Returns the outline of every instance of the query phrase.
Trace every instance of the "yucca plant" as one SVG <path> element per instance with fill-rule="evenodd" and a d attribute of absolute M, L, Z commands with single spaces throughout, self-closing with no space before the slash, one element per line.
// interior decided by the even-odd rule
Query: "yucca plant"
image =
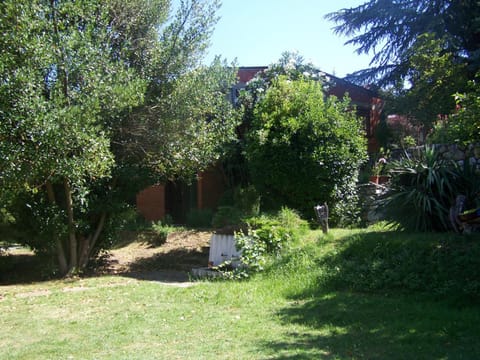
<path fill-rule="evenodd" d="M 449 217 L 449 209 L 457 193 L 461 177 L 458 170 L 458 166 L 452 161 L 440 160 L 432 147 L 426 147 L 424 151 L 412 156 L 406 153 L 404 157 L 398 160 L 390 162 L 389 171 L 391 178 L 391 186 L 384 196 L 379 201 L 378 208 L 384 215 L 387 221 L 398 224 L 406 230 L 423 231 L 445 231 L 450 228 Z"/>

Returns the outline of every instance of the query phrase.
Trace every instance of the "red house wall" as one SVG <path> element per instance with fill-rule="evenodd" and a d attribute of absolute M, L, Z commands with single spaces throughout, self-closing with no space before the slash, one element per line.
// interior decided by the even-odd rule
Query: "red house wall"
<path fill-rule="evenodd" d="M 137 210 L 143 215 L 146 220 L 153 221 L 158 221 L 164 219 L 165 215 L 165 186 L 161 184 L 157 184 L 149 187 L 143 190 L 137 194 L 136 199 Z"/>
<path fill-rule="evenodd" d="M 201 173 L 200 173 L 197 179 L 197 207 L 200 209 L 216 209 L 217 206 L 226 189 L 225 183 L 224 179 L 222 175 L 222 171 L 217 167 L 213 167 Z"/>

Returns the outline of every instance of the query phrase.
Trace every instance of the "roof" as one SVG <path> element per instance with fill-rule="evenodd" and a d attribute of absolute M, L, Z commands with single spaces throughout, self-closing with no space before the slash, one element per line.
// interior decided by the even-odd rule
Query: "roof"
<path fill-rule="evenodd" d="M 329 92 L 333 95 L 339 97 L 343 97 L 345 93 L 348 93 L 351 98 L 361 99 L 367 102 L 374 97 L 378 97 L 377 93 L 365 87 L 357 85 L 346 80 L 327 73 L 324 73 L 326 77 L 327 77 L 333 80 L 334 85 Z M 244 84 L 251 80 L 255 75 L 264 70 L 268 69 L 268 66 L 251 66 L 247 67 L 238 67 L 238 73 L 239 83 Z"/>

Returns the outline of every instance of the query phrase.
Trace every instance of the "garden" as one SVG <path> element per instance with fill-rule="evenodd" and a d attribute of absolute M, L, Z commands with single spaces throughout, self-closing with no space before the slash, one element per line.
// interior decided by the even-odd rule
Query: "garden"
<path fill-rule="evenodd" d="M 478 237 L 450 234 L 400 233 L 379 225 L 362 230 L 331 229 L 327 236 L 319 230 L 308 230 L 279 256 L 264 263 L 264 271 L 254 274 L 246 280 L 216 281 L 159 277 L 153 278 L 134 276 L 127 273 L 0 286 L 0 305 L 2 320 L 0 347 L 2 358 L 9 359 L 76 359 L 161 358 L 196 359 L 219 358 L 260 359 L 314 359 L 384 359 L 425 358 L 474 359 L 480 352 L 478 340 L 480 317 L 478 306 L 480 291 L 478 259 L 480 254 Z M 166 257 L 154 255 L 143 272 L 151 272 L 154 262 L 159 268 Z M 205 262 L 208 257 L 197 254 Z"/>
<path fill-rule="evenodd" d="M 410 2 L 385 3 L 371 0 L 360 6 L 327 15 L 361 52 L 377 49 L 370 67 L 347 78 L 378 101 L 369 116 L 345 93 L 339 98 L 330 92 L 343 80 L 327 74 L 290 51 L 239 89 L 235 65 L 217 57 L 209 66 L 202 63 L 220 3 L 213 0 L 184 0 L 172 13 L 168 1 L 19 1 L 7 0 L 1 3 L 0 29 L 4 32 L 0 45 L 0 153 L 0 359 L 208 359 L 475 359 L 480 357 L 480 129 L 479 50 L 478 4 L 422 1 L 413 9 Z M 214 165 L 221 170 L 226 190 L 213 209 L 190 208 L 185 223 L 176 223 L 169 213 L 157 222 L 146 221 L 135 209 L 135 195 L 153 183 L 193 184 L 199 173 Z M 213 235 L 233 236 L 238 254 L 218 264 L 209 260 Z M 192 269 L 206 266 L 209 277 L 196 276 Z M 315 216 L 317 206 L 323 206 L 322 222 Z"/>

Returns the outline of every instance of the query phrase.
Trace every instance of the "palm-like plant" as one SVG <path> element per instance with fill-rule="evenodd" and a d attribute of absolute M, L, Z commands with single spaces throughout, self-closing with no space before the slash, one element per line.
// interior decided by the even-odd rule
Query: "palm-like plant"
<path fill-rule="evenodd" d="M 461 177 L 456 164 L 452 161 L 439 160 L 437 155 L 432 147 L 426 147 L 425 151 L 412 156 L 406 154 L 402 159 L 390 162 L 389 167 L 389 172 L 391 176 L 391 185 L 389 189 L 379 202 L 379 208 L 390 223 L 396 223 L 406 230 L 423 231 L 445 231 L 449 229 L 449 209 L 458 191 Z"/>

